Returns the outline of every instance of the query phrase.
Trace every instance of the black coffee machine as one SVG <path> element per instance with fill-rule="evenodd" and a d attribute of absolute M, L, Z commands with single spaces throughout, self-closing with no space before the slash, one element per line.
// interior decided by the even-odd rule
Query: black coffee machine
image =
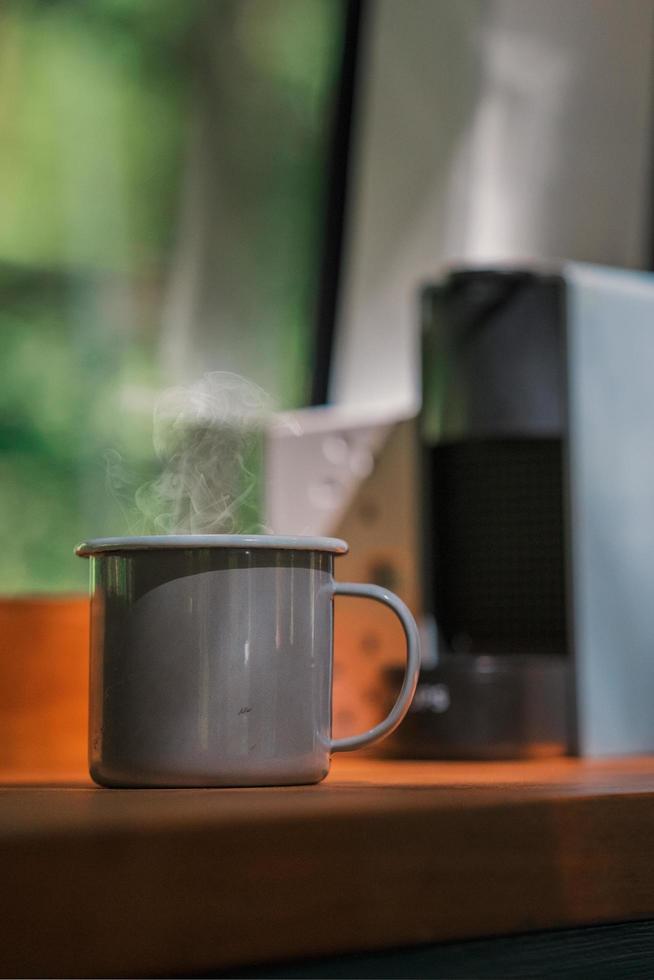
<path fill-rule="evenodd" d="M 556 269 L 460 269 L 422 292 L 423 402 L 419 425 L 422 498 L 422 572 L 424 609 L 433 637 L 412 711 L 388 748 L 396 755 L 445 758 L 514 758 L 567 753 L 598 754 L 654 749 L 654 614 L 654 551 L 647 563 L 643 541 L 654 541 L 654 386 L 642 362 L 654 363 L 654 287 L 651 276 L 574 265 Z"/>

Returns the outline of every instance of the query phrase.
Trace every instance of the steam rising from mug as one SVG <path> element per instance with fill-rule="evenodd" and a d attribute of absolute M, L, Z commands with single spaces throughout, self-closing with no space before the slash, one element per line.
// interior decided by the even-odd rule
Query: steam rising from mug
<path fill-rule="evenodd" d="M 155 478 L 142 484 L 132 495 L 131 491 L 136 482 L 126 470 L 119 454 L 113 451 L 106 455 L 108 481 L 113 493 L 122 503 L 132 531 L 139 533 L 249 533 L 261 531 L 258 496 L 261 478 L 261 451 L 263 426 L 271 411 L 268 395 L 255 384 L 231 372 L 211 372 L 187 387 L 175 387 L 164 392 L 157 401 L 153 416 L 153 442 L 158 471 Z"/>

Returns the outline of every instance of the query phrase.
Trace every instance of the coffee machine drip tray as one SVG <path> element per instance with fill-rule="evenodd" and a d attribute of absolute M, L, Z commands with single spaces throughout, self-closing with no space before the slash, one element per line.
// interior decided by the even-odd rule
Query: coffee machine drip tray
<path fill-rule="evenodd" d="M 384 754 L 395 757 L 421 758 L 497 760 L 553 756 L 566 754 L 570 740 L 567 724 L 570 660 L 567 656 L 526 654 L 494 655 L 455 654 L 442 657 L 436 666 L 423 670 L 411 710 L 397 732 L 387 741 Z M 388 671 L 388 689 L 393 692 L 401 682 L 402 671 L 394 668 Z"/>

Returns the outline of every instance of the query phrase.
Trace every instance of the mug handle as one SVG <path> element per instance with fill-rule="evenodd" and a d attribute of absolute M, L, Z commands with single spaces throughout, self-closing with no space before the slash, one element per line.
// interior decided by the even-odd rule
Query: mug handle
<path fill-rule="evenodd" d="M 413 616 L 403 601 L 387 589 L 371 584 L 348 583 L 334 582 L 333 594 L 372 599 L 390 608 L 400 620 L 406 640 L 406 666 L 402 688 L 392 709 L 384 720 L 371 729 L 361 734 L 338 739 L 330 739 L 330 748 L 332 752 L 354 750 L 373 743 L 393 732 L 399 725 L 408 711 L 417 685 L 421 662 L 419 636 L 417 625 Z"/>

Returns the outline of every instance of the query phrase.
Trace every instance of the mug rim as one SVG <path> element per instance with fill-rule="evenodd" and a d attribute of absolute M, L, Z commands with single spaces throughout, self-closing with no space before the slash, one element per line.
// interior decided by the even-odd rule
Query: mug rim
<path fill-rule="evenodd" d="M 318 536 L 292 536 L 257 534 L 250 535 L 228 534 L 173 534 L 94 538 L 80 544 L 75 548 L 75 554 L 80 557 L 90 557 L 103 554 L 138 551 L 217 548 L 300 551 L 317 551 L 343 555 L 349 551 L 349 545 L 342 539 Z"/>

